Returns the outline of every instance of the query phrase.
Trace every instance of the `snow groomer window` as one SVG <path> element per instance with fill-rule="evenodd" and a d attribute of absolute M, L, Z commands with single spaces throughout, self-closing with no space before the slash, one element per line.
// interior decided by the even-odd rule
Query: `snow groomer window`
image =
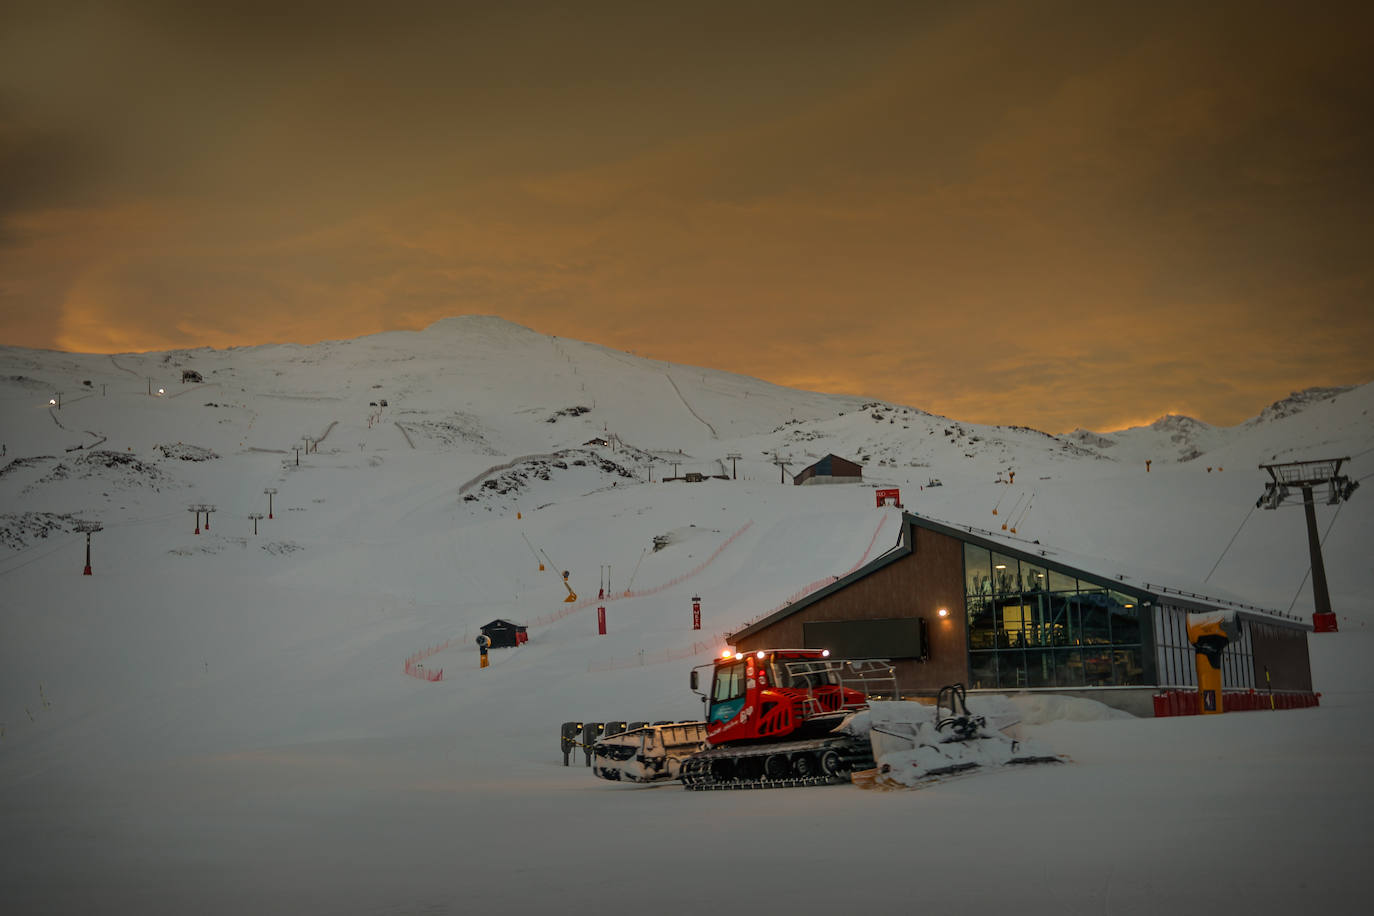
<path fill-rule="evenodd" d="M 732 664 L 721 669 L 717 678 L 713 698 L 713 702 L 721 702 L 744 696 L 745 691 L 744 677 L 745 663 L 741 661 Z"/>

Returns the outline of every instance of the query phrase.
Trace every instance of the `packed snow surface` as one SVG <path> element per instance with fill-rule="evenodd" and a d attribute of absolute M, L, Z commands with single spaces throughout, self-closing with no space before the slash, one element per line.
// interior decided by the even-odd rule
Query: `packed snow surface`
<path fill-rule="evenodd" d="M 1310 636 L 1318 709 L 1138 720 L 1091 701 L 1033 693 L 998 701 L 1014 709 L 1023 735 L 1067 759 L 1061 765 L 1000 768 L 910 791 L 866 792 L 854 787 L 710 793 L 608 784 L 558 750 L 562 721 L 699 718 L 687 671 L 723 647 L 722 635 L 894 546 L 900 512 L 874 506 L 873 486 L 899 487 L 908 510 L 1091 558 L 1108 574 L 1145 568 L 1308 620 L 1313 608 L 1301 509 L 1255 510 L 1267 462 L 1349 456 L 1343 472 L 1363 481 L 1374 466 L 1374 386 L 1301 393 L 1230 429 L 1173 417 L 1133 430 L 1052 436 L 1020 427 L 980 427 L 894 404 L 808 392 L 542 335 L 497 319 L 466 316 L 427 329 L 319 344 L 98 356 L 0 348 L 0 883 L 5 913 L 596 913 L 628 908 L 658 913 L 911 911 L 1053 913 L 1343 912 L 1363 896 L 1370 841 L 1372 520 L 1361 488 L 1347 505 L 1317 507 L 1339 633 Z M 796 488 L 779 482 L 831 452 L 864 465 L 863 485 Z M 478 665 L 478 628 L 498 617 L 529 625 L 529 642 Z M 691 629 L 693 598 L 701 599 L 703 630 Z"/>

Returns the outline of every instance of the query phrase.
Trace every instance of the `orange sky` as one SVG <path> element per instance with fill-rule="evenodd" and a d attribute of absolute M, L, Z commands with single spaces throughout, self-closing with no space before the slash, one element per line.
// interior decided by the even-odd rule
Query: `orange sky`
<path fill-rule="evenodd" d="M 1106 430 L 1176 412 L 1233 425 L 1295 389 L 1374 380 L 1371 240 L 1374 236 L 1374 18 L 1364 4 L 1028 3 L 542 4 L 308 4 L 288 12 L 263 1 L 212 12 L 173 2 L 57 5 L 24 1 L 0 11 L 0 344 L 99 352 L 339 339 L 475 312 L 661 359 L 736 371 L 787 385 L 879 397 L 974 422 Z"/>

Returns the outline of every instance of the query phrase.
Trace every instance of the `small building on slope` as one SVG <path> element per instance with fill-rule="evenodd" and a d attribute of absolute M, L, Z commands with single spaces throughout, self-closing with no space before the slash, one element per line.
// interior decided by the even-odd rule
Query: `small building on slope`
<path fill-rule="evenodd" d="M 794 476 L 794 485 L 809 485 L 839 483 L 862 483 L 862 466 L 832 454 L 828 454 L 817 462 L 804 469 Z"/>
<path fill-rule="evenodd" d="M 481 627 L 480 631 L 491 640 L 491 648 L 513 648 L 523 644 L 527 641 L 527 627 L 502 619 L 497 619 Z"/>

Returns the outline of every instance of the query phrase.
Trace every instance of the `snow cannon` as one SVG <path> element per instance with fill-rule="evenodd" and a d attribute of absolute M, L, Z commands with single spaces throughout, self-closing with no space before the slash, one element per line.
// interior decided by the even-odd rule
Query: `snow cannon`
<path fill-rule="evenodd" d="M 1232 639 L 1238 638 L 1239 632 L 1233 612 L 1220 611 L 1201 614 L 1188 614 L 1188 638 L 1196 653 L 1195 659 L 1199 691 L 1199 710 L 1201 714 L 1217 714 L 1223 712 L 1221 658 L 1222 653 Z"/>

